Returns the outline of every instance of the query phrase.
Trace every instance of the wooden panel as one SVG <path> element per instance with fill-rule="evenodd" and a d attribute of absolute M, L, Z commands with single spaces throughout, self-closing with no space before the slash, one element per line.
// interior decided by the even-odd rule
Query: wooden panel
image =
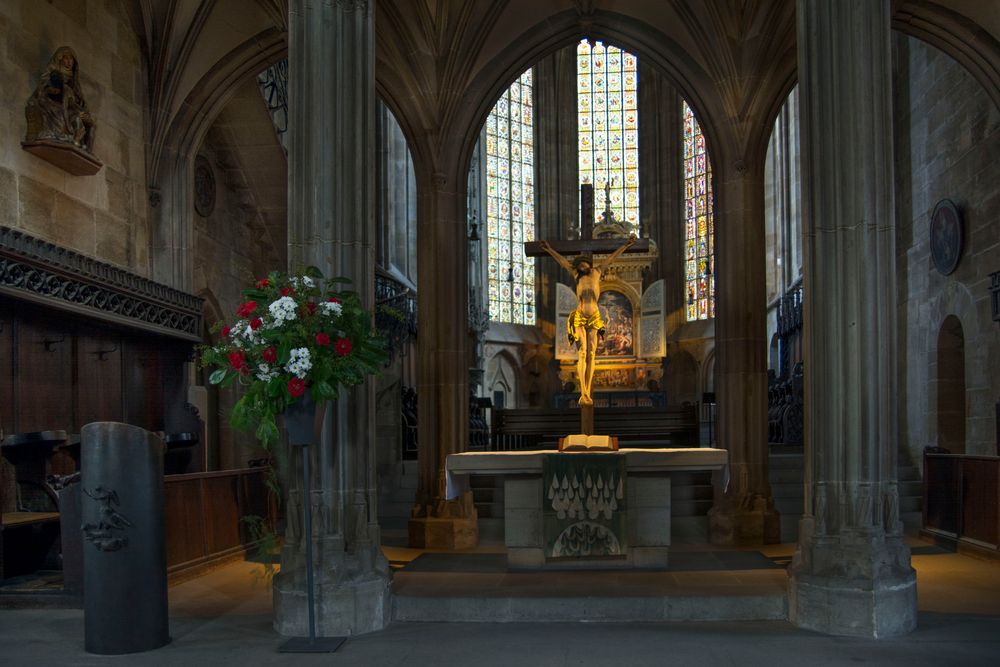
<path fill-rule="evenodd" d="M 81 329 L 78 334 L 77 347 L 78 381 L 75 388 L 77 424 L 76 432 L 86 424 L 97 421 L 120 421 L 124 420 L 122 389 L 122 358 L 121 341 L 119 336 L 95 330 Z"/>
<path fill-rule="evenodd" d="M 8 316 L 11 303 L 0 299 L 0 437 L 16 431 L 14 390 L 15 382 L 14 349 L 13 345 L 15 320 Z M 14 467 L 0 456 L 0 512 L 7 513 L 16 510 L 16 484 Z"/>
<path fill-rule="evenodd" d="M 207 544 L 209 553 L 215 553 L 241 545 L 240 523 L 241 517 L 238 494 L 238 476 L 233 476 L 208 478 L 203 480 L 205 499 L 203 511 L 206 523 Z"/>
<path fill-rule="evenodd" d="M 73 424 L 72 401 L 73 338 L 71 333 L 66 327 L 48 326 L 37 320 L 23 320 L 18 327 L 16 390 L 19 396 L 18 432 L 27 432 L 63 429 L 71 433 Z M 60 318 L 52 318 L 55 323 L 60 323 Z"/>
<path fill-rule="evenodd" d="M 939 456 L 929 455 L 925 457 L 924 512 L 924 526 L 954 534 L 958 533 L 960 459 L 955 456 Z"/>
<path fill-rule="evenodd" d="M 16 427 L 14 422 L 15 410 L 14 392 L 15 378 L 13 345 L 15 320 L 8 315 L 11 304 L 0 299 L 0 435 L 15 432 Z"/>
<path fill-rule="evenodd" d="M 201 558 L 207 555 L 205 533 L 204 514 L 200 488 L 201 480 L 191 479 L 165 484 L 166 552 L 168 567 Z"/>
<path fill-rule="evenodd" d="M 125 360 L 126 422 L 137 425 L 152 431 L 159 431 L 163 430 L 162 363 L 157 348 L 142 346 L 130 341 L 126 343 Z"/>
<path fill-rule="evenodd" d="M 962 516 L 961 536 L 966 537 L 995 546 L 1000 542 L 998 531 L 998 475 L 1000 471 L 1000 461 L 993 459 L 975 458 L 962 460 Z"/>

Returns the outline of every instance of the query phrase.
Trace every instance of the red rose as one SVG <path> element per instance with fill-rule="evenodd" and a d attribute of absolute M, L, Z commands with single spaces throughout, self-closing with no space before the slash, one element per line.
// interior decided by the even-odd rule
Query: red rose
<path fill-rule="evenodd" d="M 340 356 L 345 356 L 351 352 L 352 348 L 352 344 L 349 338 L 341 338 L 336 341 L 335 346 L 335 352 Z"/>
<path fill-rule="evenodd" d="M 276 348 L 272 346 L 262 351 L 261 355 L 264 362 L 269 363 L 275 363 L 277 358 L 276 352 Z"/>
<path fill-rule="evenodd" d="M 306 309 L 309 315 L 314 315 L 317 307 L 316 304 L 312 302 L 309 302 L 305 304 Z"/>
<path fill-rule="evenodd" d="M 230 333 L 231 333 L 232 327 L 228 325 L 227 325 L 222 328 L 221 332 L 221 336 L 225 338 L 229 337 Z"/>
<path fill-rule="evenodd" d="M 245 318 L 254 312 L 257 306 L 256 301 L 249 301 L 244 303 L 237 309 L 236 313 L 238 317 Z"/>
<path fill-rule="evenodd" d="M 286 296 L 291 296 L 295 294 L 295 293 L 294 289 L 288 287 L 285 287 L 281 288 L 281 294 L 283 297 Z"/>
<path fill-rule="evenodd" d="M 321 332 L 316 335 L 315 338 L 317 344 L 324 347 L 330 345 L 330 339 L 328 334 Z"/>
<path fill-rule="evenodd" d="M 244 368 L 245 364 L 245 354 L 241 351 L 233 351 L 228 354 L 229 362 L 234 369 L 238 371 Z"/>
<path fill-rule="evenodd" d="M 249 325 L 252 330 L 257 330 L 262 324 L 262 318 L 255 318 L 250 321 Z"/>
<path fill-rule="evenodd" d="M 332 297 L 330 298 L 328 298 L 327 301 L 331 303 L 341 303 L 341 302 L 338 298 Z"/>
<path fill-rule="evenodd" d="M 291 396 L 296 398 L 301 396 L 305 393 L 306 385 L 303 379 L 293 378 L 288 383 L 287 388 L 288 392 Z"/>
<path fill-rule="evenodd" d="M 270 281 L 266 278 L 259 280 L 256 284 L 257 289 L 262 289 L 267 287 L 270 285 Z"/>

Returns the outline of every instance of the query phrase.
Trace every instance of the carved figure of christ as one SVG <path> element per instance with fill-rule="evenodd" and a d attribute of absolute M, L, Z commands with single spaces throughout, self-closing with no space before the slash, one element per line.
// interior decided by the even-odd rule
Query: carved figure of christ
<path fill-rule="evenodd" d="M 539 242 L 536 248 L 526 248 L 526 255 L 535 256 L 538 249 L 550 255 L 571 275 L 576 285 L 577 307 L 569 316 L 567 331 L 568 340 L 577 346 L 577 374 L 580 386 L 579 405 L 584 406 L 593 406 L 592 389 L 597 344 L 605 332 L 598 305 L 602 276 L 620 255 L 636 244 L 637 238 L 633 234 L 627 241 L 616 248 L 604 259 L 595 263 L 592 255 L 586 252 L 591 245 L 597 245 L 594 240 L 572 243 L 580 253 L 571 261 L 554 249 L 547 240 Z"/>

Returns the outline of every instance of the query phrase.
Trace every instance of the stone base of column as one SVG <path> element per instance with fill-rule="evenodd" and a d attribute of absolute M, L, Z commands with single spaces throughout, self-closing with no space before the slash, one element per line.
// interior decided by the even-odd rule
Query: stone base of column
<path fill-rule="evenodd" d="M 349 636 L 382 630 L 391 622 L 392 604 L 389 577 L 373 571 L 368 577 L 350 581 L 321 583 L 316 586 L 316 636 Z M 274 628 L 279 635 L 290 637 L 308 637 L 308 604 L 304 587 L 279 573 L 275 577 L 273 590 Z"/>
<path fill-rule="evenodd" d="M 909 549 L 900 537 L 876 541 L 830 538 L 821 538 L 801 544 L 789 573 L 789 620 L 802 628 L 833 635 L 875 638 L 883 638 L 907 634 L 915 628 L 917 616 L 916 575 L 910 564 Z"/>
<path fill-rule="evenodd" d="M 409 546 L 413 548 L 446 549 L 471 549 L 478 545 L 478 519 L 474 516 L 470 518 L 444 517 L 427 517 L 411 518 L 408 524 Z"/>
<path fill-rule="evenodd" d="M 736 546 L 747 546 L 780 543 L 780 515 L 775 509 L 744 509 L 737 507 L 713 507 L 709 512 L 710 542 L 715 545 Z"/>

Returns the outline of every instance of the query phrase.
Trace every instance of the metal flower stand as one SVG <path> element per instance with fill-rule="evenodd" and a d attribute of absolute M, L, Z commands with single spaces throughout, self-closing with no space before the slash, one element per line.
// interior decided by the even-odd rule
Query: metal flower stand
<path fill-rule="evenodd" d="M 304 517 L 303 522 L 303 534 L 305 539 L 306 585 L 309 633 L 307 637 L 292 637 L 279 646 L 278 651 L 292 653 L 327 653 L 334 652 L 346 641 L 346 637 L 317 637 L 315 625 L 315 596 L 313 576 L 313 554 L 310 471 L 309 460 L 309 445 L 314 442 L 319 442 L 325 404 L 319 407 L 308 394 L 296 401 L 285 410 L 284 420 L 290 446 L 301 448 L 303 474 L 302 501 Z"/>

